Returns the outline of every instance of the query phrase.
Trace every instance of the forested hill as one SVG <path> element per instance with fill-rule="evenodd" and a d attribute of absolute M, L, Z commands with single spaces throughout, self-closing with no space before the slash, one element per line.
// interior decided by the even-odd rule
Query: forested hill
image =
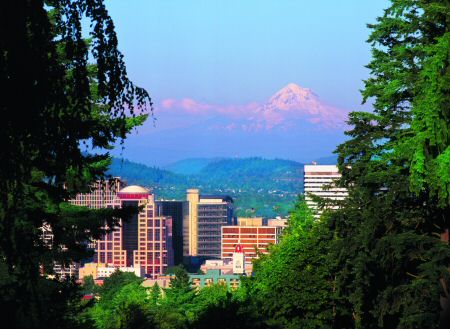
<path fill-rule="evenodd" d="M 139 184 L 152 189 L 158 198 L 185 199 L 185 192 L 187 188 L 199 188 L 202 193 L 210 193 L 229 194 L 234 198 L 237 215 L 243 215 L 254 214 L 264 216 L 286 215 L 290 209 L 297 195 L 303 191 L 303 164 L 293 161 L 278 159 L 268 160 L 270 159 L 256 158 L 228 159 L 188 159 L 177 162 L 162 169 L 115 158 L 112 162 L 109 173 L 123 178 L 130 184 Z"/>

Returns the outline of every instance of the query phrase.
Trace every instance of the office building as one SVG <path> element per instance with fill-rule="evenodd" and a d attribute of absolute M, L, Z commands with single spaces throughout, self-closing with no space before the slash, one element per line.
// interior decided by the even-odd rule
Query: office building
<path fill-rule="evenodd" d="M 94 182 L 91 187 L 91 191 L 87 193 L 81 193 L 77 194 L 75 198 L 68 201 L 71 205 L 84 206 L 89 208 L 96 209 L 106 208 L 107 206 L 112 204 L 117 194 L 120 190 L 126 186 L 126 182 L 122 181 L 120 177 L 115 177 L 111 180 L 101 181 Z"/>
<path fill-rule="evenodd" d="M 186 201 L 165 200 L 161 200 L 156 202 L 158 207 L 158 211 L 159 215 L 172 218 L 173 232 L 173 240 L 174 262 L 175 265 L 180 265 L 183 261 L 183 210 L 185 206 Z"/>
<path fill-rule="evenodd" d="M 268 253 L 267 248 L 272 244 L 277 244 L 283 228 L 279 226 L 266 226 L 260 225 L 260 220 L 255 220 L 253 224 L 257 225 L 249 225 L 250 223 L 245 220 L 240 222 L 238 217 L 238 223 L 244 224 L 247 226 L 222 226 L 222 238 L 221 257 L 223 260 L 232 259 L 237 246 L 240 245 L 242 250 L 245 254 L 245 259 L 246 263 L 251 263 L 253 259 L 257 258 L 257 251 L 264 254 Z"/>
<path fill-rule="evenodd" d="M 335 186 L 334 182 L 341 177 L 337 166 L 333 165 L 319 165 L 313 164 L 313 165 L 304 165 L 304 185 L 305 199 L 308 205 L 314 212 L 316 218 L 320 217 L 321 211 L 317 209 L 317 204 L 312 200 L 311 195 L 315 195 L 330 200 L 344 200 L 348 194 L 346 188 L 340 188 Z"/>
<path fill-rule="evenodd" d="M 114 179 L 103 181 L 97 181 L 91 185 L 90 192 L 77 194 L 74 199 L 68 200 L 71 205 L 83 206 L 95 209 L 105 208 L 112 203 L 118 192 L 122 187 L 126 185 L 119 177 L 112 178 Z M 53 273 L 62 279 L 68 276 L 76 278 L 81 264 L 74 262 L 68 265 L 64 265 L 55 261 L 53 268 Z M 50 225 L 44 224 L 42 228 L 42 239 L 47 247 L 52 248 L 53 246 L 53 233 Z M 95 248 L 95 242 L 91 241 L 86 241 L 88 248 L 93 249 Z M 64 245 L 59 247 L 64 251 L 66 249 Z"/>
<path fill-rule="evenodd" d="M 222 226 L 231 225 L 233 213 L 233 201 L 231 197 L 218 195 L 200 195 L 198 189 L 189 189 L 187 192 L 187 201 L 184 209 L 183 232 L 183 256 L 207 259 L 221 258 L 221 230 Z"/>
<path fill-rule="evenodd" d="M 162 275 L 168 267 L 173 265 L 172 230 L 172 218 L 169 217 L 159 216 L 153 195 L 145 188 L 138 186 L 128 186 L 119 191 L 111 206 L 111 207 L 142 206 L 142 210 L 127 221 L 120 220 L 118 227 L 113 228 L 113 231 L 107 234 L 101 239 L 96 242 L 94 262 L 99 263 L 105 263 L 109 266 L 118 267 L 132 267 L 143 266 L 145 270 L 145 276 L 153 278 Z"/>

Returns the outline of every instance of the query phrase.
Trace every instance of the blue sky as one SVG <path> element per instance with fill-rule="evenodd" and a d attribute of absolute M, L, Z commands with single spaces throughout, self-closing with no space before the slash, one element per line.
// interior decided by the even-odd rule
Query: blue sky
<path fill-rule="evenodd" d="M 375 22 L 375 18 L 381 15 L 389 2 L 384 0 L 318 0 L 314 1 L 292 0 L 189 1 L 159 0 L 148 1 L 138 0 L 120 1 L 106 1 L 107 7 L 115 23 L 119 41 L 119 47 L 124 55 L 130 78 L 137 84 L 147 89 L 157 105 L 156 113 L 157 119 L 164 120 L 164 115 L 159 117 L 158 106 L 163 100 L 189 98 L 203 103 L 224 105 L 257 102 L 262 103 L 278 90 L 292 82 L 306 88 L 311 88 L 323 101 L 336 107 L 351 110 L 361 109 L 361 98 L 359 92 L 368 73 L 364 66 L 370 61 L 370 47 L 366 42 L 369 32 L 365 24 Z M 125 144 L 126 149 L 124 156 L 134 160 L 149 163 L 150 159 L 140 157 L 135 138 Z M 308 158 L 308 154 L 301 154 L 290 157 L 299 160 Z M 154 159 L 156 164 L 167 162 L 162 153 L 159 159 Z M 329 155 L 330 149 L 323 149 L 323 156 Z M 142 145 L 143 132 L 138 144 Z"/>

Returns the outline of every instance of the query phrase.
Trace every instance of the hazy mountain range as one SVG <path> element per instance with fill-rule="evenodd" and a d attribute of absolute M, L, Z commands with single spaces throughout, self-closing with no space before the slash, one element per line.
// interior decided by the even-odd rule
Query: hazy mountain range
<path fill-rule="evenodd" d="M 176 99 L 167 99 L 156 101 L 155 112 L 155 121 L 150 120 L 138 129 L 137 134 L 127 139 L 125 144 L 126 150 L 125 156 L 135 161 L 146 163 L 155 163 L 162 166 L 187 158 L 227 158 L 260 156 L 268 158 L 281 158 L 304 162 L 333 152 L 338 144 L 344 140 L 345 121 L 349 111 L 328 104 L 322 100 L 312 90 L 290 83 L 278 91 L 264 102 L 253 102 L 246 104 L 214 104 L 190 98 Z"/>
<path fill-rule="evenodd" d="M 278 215 L 284 216 L 289 212 L 297 196 L 303 189 L 303 164 L 295 161 L 279 159 L 266 159 L 256 157 L 239 159 L 221 158 L 194 158 L 181 160 L 161 168 L 148 166 L 123 159 L 113 158 L 109 173 L 115 176 L 120 176 L 130 184 L 138 184 L 151 189 L 155 193 L 157 198 L 185 200 L 186 188 L 199 188 L 203 194 L 228 194 L 233 197 L 237 214 L 241 216 L 252 214 L 270 217 Z M 315 159 L 321 164 L 335 163 L 335 158 Z"/>

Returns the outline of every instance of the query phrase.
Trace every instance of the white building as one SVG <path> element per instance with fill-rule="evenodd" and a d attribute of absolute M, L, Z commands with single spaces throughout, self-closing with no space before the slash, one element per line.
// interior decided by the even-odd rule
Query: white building
<path fill-rule="evenodd" d="M 134 273 L 136 276 L 140 277 L 144 277 L 145 275 L 145 271 L 144 267 L 140 266 L 130 267 L 120 267 L 106 266 L 104 267 L 98 267 L 97 270 L 97 277 L 109 277 L 117 270 L 124 272 Z"/>
<path fill-rule="evenodd" d="M 322 212 L 317 211 L 317 204 L 311 199 L 311 194 L 313 194 L 326 199 L 335 200 L 344 200 L 348 195 L 346 188 L 339 188 L 334 185 L 335 180 L 340 178 L 341 176 L 336 165 L 319 165 L 313 164 L 313 165 L 304 165 L 304 185 L 305 199 L 309 207 L 315 211 L 315 217 L 318 218 Z"/>

